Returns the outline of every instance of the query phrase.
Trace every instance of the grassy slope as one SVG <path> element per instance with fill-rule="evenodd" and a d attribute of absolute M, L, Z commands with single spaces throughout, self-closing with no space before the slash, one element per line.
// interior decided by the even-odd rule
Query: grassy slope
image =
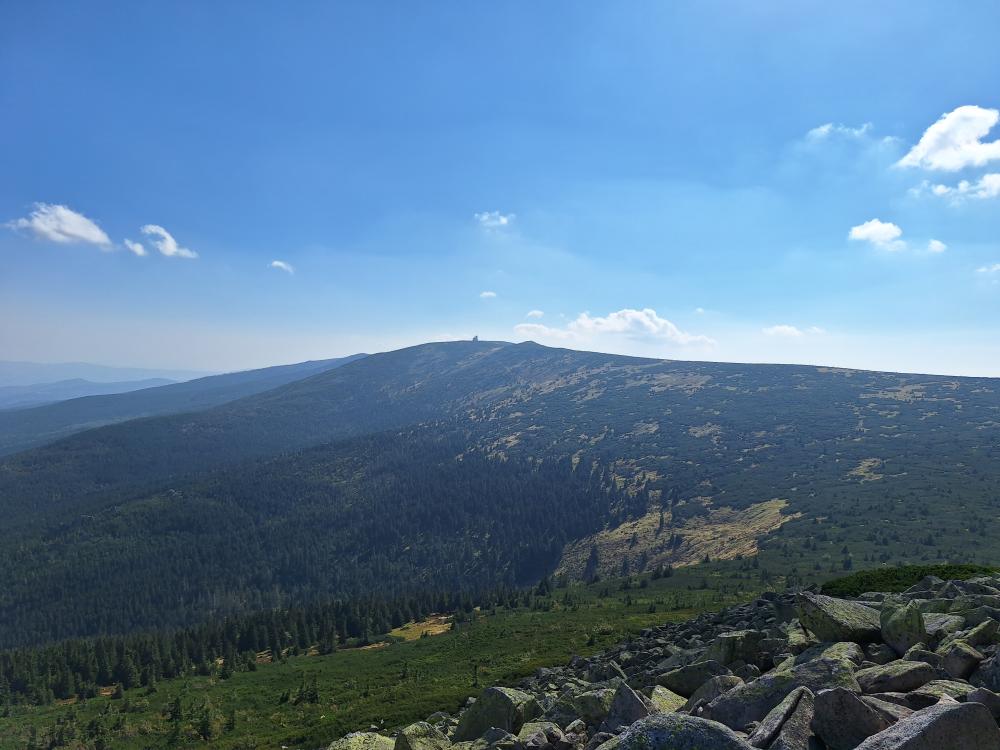
<path fill-rule="evenodd" d="M 223 680 L 216 676 L 194 676 L 160 683 L 152 695 L 142 689 L 126 692 L 126 700 L 99 697 L 75 706 L 14 707 L 10 717 L 0 718 L 0 750 L 19 750 L 27 746 L 32 726 L 44 738 L 70 716 L 75 716 L 77 742 L 83 742 L 86 727 L 94 722 L 106 728 L 107 748 L 125 750 L 206 745 L 197 735 L 202 710 L 208 706 L 216 736 L 210 745 L 220 748 L 281 747 L 318 748 L 345 733 L 378 724 L 391 727 L 421 719 L 438 710 L 455 711 L 467 696 L 478 693 L 473 674 L 475 669 L 479 686 L 515 681 L 538 667 L 564 663 L 571 655 L 597 652 L 652 624 L 689 617 L 751 596 L 750 589 L 737 593 L 734 584 L 723 582 L 734 571 L 731 566 L 702 566 L 622 591 L 618 581 L 555 590 L 553 596 L 538 600 L 542 608 L 484 613 L 475 621 L 438 636 L 395 643 L 385 648 L 343 650 L 328 656 L 298 656 Z M 321 700 L 316 704 L 281 703 L 280 696 L 314 680 Z M 179 740 L 171 744 L 167 708 L 180 695 L 186 713 Z M 235 710 L 236 730 L 225 731 L 225 720 Z M 84 743 L 65 747 L 94 747 L 91 737 Z"/>

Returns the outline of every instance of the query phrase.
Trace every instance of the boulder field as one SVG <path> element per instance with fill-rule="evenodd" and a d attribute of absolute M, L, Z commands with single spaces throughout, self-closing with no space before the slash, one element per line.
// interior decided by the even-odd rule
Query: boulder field
<path fill-rule="evenodd" d="M 1000 750 L 1000 576 L 950 582 L 929 576 L 901 594 L 866 593 L 854 600 L 833 598 L 809 591 L 765 594 L 751 603 L 646 630 L 638 637 L 596 656 L 572 658 L 566 666 L 542 669 L 513 687 L 491 686 L 469 700 L 456 717 L 441 712 L 391 734 L 356 732 L 330 744 L 331 750 L 809 750 Z"/>

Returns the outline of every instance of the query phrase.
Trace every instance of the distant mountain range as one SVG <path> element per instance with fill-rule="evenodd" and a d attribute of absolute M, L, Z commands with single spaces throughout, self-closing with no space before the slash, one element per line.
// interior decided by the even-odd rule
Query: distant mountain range
<path fill-rule="evenodd" d="M 0 411 L 0 455 L 9 454 L 93 428 L 137 418 L 203 410 L 273 388 L 347 363 L 365 355 L 353 355 L 348 357 L 307 362 L 204 377 L 182 382 L 141 389 L 122 389 L 129 392 L 114 392 L 110 395 L 92 395 L 14 411 Z"/>
<path fill-rule="evenodd" d="M 282 374 L 288 381 L 255 393 L 208 408 L 139 419 L 85 431 L 0 461 L 0 564 L 10 583 L 0 593 L 0 644 L 190 622 L 226 612 L 275 606 L 319 597 L 522 584 L 551 572 L 573 578 L 629 574 L 657 566 L 727 561 L 744 565 L 745 575 L 796 581 L 883 562 L 1000 560 L 1000 381 L 797 366 L 664 361 L 499 342 L 463 341 L 425 345 Z M 92 397 L 18 413 L 39 412 L 105 399 L 149 406 L 148 394 L 176 392 L 183 384 L 107 397 Z"/>
<path fill-rule="evenodd" d="M 76 362 L 64 363 L 43 363 L 16 361 L 0 361 L 0 387 L 35 385 L 70 380 L 86 380 L 97 383 L 107 383 L 159 379 L 173 381 L 183 381 L 214 374 L 203 371 L 173 370 L 110 366 Z"/>
<path fill-rule="evenodd" d="M 176 381 L 160 378 L 154 378 L 136 381 L 97 382 L 76 378 L 75 379 L 28 385 L 18 385 L 0 386 L 0 410 L 25 408 L 75 398 L 94 395 L 105 395 L 119 393 L 171 384 Z"/>

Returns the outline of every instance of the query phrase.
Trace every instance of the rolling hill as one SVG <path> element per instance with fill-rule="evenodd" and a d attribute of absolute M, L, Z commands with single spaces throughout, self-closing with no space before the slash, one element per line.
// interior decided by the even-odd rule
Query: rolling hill
<path fill-rule="evenodd" d="M 724 364 L 654 360 L 498 342 L 454 342 L 427 345 L 376 355 L 202 412 L 143 419 L 96 429 L 8 458 L 0 467 L 0 563 L 16 583 L 0 593 L 0 642 L 126 630 L 164 621 L 185 621 L 273 603 L 378 590 L 395 594 L 428 587 L 469 587 L 528 581 L 554 571 L 573 579 L 626 574 L 661 566 L 745 560 L 748 575 L 799 582 L 882 562 L 983 561 L 1000 556 L 1000 385 L 996 380 L 869 372 L 802 366 Z"/>
<path fill-rule="evenodd" d="M 143 417 L 203 410 L 257 393 L 337 367 L 365 355 L 354 355 L 349 357 L 300 363 L 204 377 L 184 382 L 139 389 L 104 390 L 104 395 L 91 395 L 13 412 L 0 412 L 0 455 L 10 454 L 92 428 Z"/>

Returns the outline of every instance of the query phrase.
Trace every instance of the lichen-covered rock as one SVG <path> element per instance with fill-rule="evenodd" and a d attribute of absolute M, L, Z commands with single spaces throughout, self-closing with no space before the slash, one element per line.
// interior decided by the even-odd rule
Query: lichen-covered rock
<path fill-rule="evenodd" d="M 625 727 L 651 714 L 651 707 L 647 699 L 636 692 L 625 683 L 621 683 L 616 690 L 607 715 L 601 727 L 601 731 L 618 734 Z"/>
<path fill-rule="evenodd" d="M 794 712 L 801 698 L 807 694 L 812 698 L 812 693 L 805 687 L 795 689 L 790 693 L 774 708 L 769 712 L 749 736 L 748 741 L 755 748 L 770 748 L 777 738 L 783 726 Z"/>
<path fill-rule="evenodd" d="M 705 660 L 680 667 L 659 676 L 656 683 L 687 699 L 707 680 L 715 676 L 732 674 L 730 670 L 715 660 Z"/>
<path fill-rule="evenodd" d="M 966 695 L 966 702 L 975 702 L 984 705 L 988 708 L 995 719 L 1000 719 L 1000 695 L 997 694 L 985 688 L 975 688 Z"/>
<path fill-rule="evenodd" d="M 395 743 L 393 739 L 374 732 L 354 732 L 334 741 L 328 746 L 328 750 L 393 750 Z"/>
<path fill-rule="evenodd" d="M 752 747 L 738 735 L 725 726 L 716 722 L 683 714 L 671 713 L 669 714 L 655 714 L 632 725 L 619 739 L 616 750 L 748 750 Z"/>
<path fill-rule="evenodd" d="M 758 679 L 735 688 L 713 700 L 705 709 L 708 717 L 734 729 L 742 730 L 751 722 L 761 720 L 791 692 L 799 687 L 806 687 L 815 693 L 825 689 L 840 687 L 857 693 L 861 691 L 849 663 L 839 659 L 822 658 L 784 670 L 777 670 L 763 675 Z"/>
<path fill-rule="evenodd" d="M 949 676 L 958 679 L 967 679 L 985 658 L 983 654 L 963 640 L 957 640 L 952 643 L 943 655 L 942 666 Z"/>
<path fill-rule="evenodd" d="M 938 670 L 923 662 L 915 662 L 900 660 L 884 665 L 880 665 L 861 670 L 856 673 L 855 677 L 863 692 L 868 693 L 895 692 L 906 692 L 914 690 L 935 679 L 939 676 Z"/>
<path fill-rule="evenodd" d="M 394 750 L 447 750 L 452 744 L 445 734 L 427 722 L 417 722 L 406 727 L 397 734 L 394 745 Z"/>
<path fill-rule="evenodd" d="M 884 712 L 879 711 L 864 701 L 855 693 L 839 688 L 819 692 L 815 697 L 814 717 L 812 727 L 814 732 L 830 750 L 852 750 L 865 739 L 889 727 L 893 722 L 889 721 Z"/>
<path fill-rule="evenodd" d="M 989 711 L 985 706 L 975 703 L 941 703 L 916 712 L 887 729 L 870 737 L 857 746 L 858 750 L 1000 750 L 1000 732 Z"/>
<path fill-rule="evenodd" d="M 519 731 L 525 720 L 524 707 L 532 699 L 531 695 L 512 688 L 498 687 L 491 687 L 484 690 L 475 702 L 461 716 L 453 737 L 454 741 L 472 740 L 481 736 L 489 729 L 494 727 L 515 733 Z"/>
<path fill-rule="evenodd" d="M 676 711 L 682 707 L 687 701 L 683 697 L 659 685 L 654 685 L 648 696 L 653 708 L 653 712 L 657 712 L 664 713 Z"/>
<path fill-rule="evenodd" d="M 720 695 L 744 683 L 742 679 L 734 675 L 721 675 L 709 679 L 693 693 L 684 706 L 685 711 L 691 712 L 694 707 L 700 704 L 705 704 L 710 702 Z"/>
<path fill-rule="evenodd" d="M 814 696 L 812 692 L 805 689 L 800 692 L 800 696 L 793 710 L 781 727 L 778 736 L 770 746 L 768 750 L 809 750 L 813 733 L 811 727 L 814 716 Z"/>
<path fill-rule="evenodd" d="M 881 636 L 881 630 L 878 612 L 873 608 L 852 602 L 802 591 L 797 598 L 799 619 L 803 626 L 815 634 L 822 641 L 849 641 L 862 644 L 879 640 Z"/>
<path fill-rule="evenodd" d="M 740 630 L 721 634 L 715 638 L 704 654 L 704 659 L 727 665 L 737 661 L 742 661 L 748 663 L 755 663 L 760 656 L 761 648 L 761 641 L 765 638 L 765 634 L 759 631 L 751 630 Z"/>
<path fill-rule="evenodd" d="M 929 682 L 910 692 L 911 696 L 927 699 L 929 705 L 937 702 L 945 696 L 960 701 L 965 701 L 968 694 L 972 692 L 975 688 L 966 682 L 962 681 L 938 679 Z"/>
<path fill-rule="evenodd" d="M 596 726 L 601 724 L 606 718 L 611 707 L 616 691 L 610 687 L 596 690 L 583 692 L 573 700 L 573 704 L 578 714 L 579 718 L 589 725 Z"/>
<path fill-rule="evenodd" d="M 888 599 L 882 605 L 880 616 L 880 625 L 882 640 L 901 656 L 917 643 L 925 643 L 929 641 L 930 636 L 924 623 L 924 619 L 919 607 L 915 601 L 904 602 L 894 599 Z"/>

